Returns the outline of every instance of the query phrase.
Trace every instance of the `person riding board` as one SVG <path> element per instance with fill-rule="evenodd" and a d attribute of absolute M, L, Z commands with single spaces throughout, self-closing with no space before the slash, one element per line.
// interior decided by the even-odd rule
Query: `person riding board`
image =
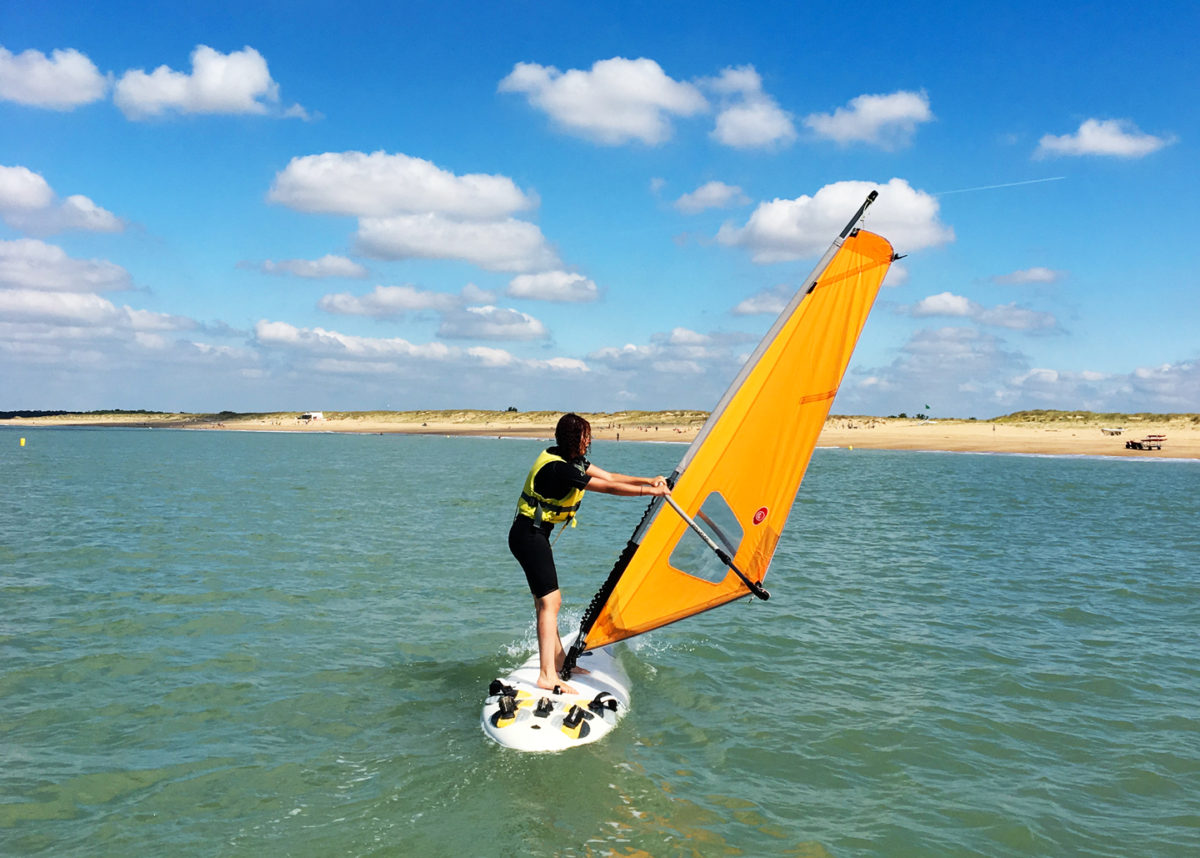
<path fill-rule="evenodd" d="M 549 536 L 556 523 L 571 521 L 586 490 L 621 496 L 666 496 L 670 490 L 664 477 L 639 477 L 607 472 L 585 459 L 591 443 L 591 426 L 587 420 L 574 413 L 567 413 L 557 422 L 555 433 L 555 444 L 539 454 L 526 478 L 508 538 L 510 550 L 524 571 L 534 600 L 540 667 L 537 685 L 541 688 L 572 694 L 577 691 L 558 678 L 566 655 L 558 631 L 558 615 L 561 605 L 561 595 Z M 574 672 L 586 673 L 577 667 Z"/>

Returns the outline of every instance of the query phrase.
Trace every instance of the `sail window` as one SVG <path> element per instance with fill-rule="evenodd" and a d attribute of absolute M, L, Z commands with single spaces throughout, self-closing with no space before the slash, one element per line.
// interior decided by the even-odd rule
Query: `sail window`
<path fill-rule="evenodd" d="M 715 584 L 722 582 L 728 573 L 728 568 L 711 548 L 694 532 L 688 528 L 672 552 L 669 561 L 671 566 L 694 577 Z M 735 556 L 743 537 L 743 530 L 736 516 L 720 493 L 714 492 L 706 498 L 695 518 L 697 522 L 713 540 L 727 552 L 730 557 Z"/>

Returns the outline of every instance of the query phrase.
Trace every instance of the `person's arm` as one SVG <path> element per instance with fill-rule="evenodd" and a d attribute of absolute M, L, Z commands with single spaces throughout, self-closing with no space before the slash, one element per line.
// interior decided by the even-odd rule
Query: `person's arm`
<path fill-rule="evenodd" d="M 664 496 L 671 493 L 663 476 L 649 477 L 640 477 L 609 472 L 589 463 L 586 472 L 590 479 L 586 487 L 587 490 L 622 496 Z"/>

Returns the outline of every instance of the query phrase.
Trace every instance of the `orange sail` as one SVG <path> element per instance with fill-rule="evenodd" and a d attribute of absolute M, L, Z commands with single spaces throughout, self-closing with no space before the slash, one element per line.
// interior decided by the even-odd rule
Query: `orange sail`
<path fill-rule="evenodd" d="M 672 499 L 709 539 L 701 538 L 675 509 L 658 499 L 652 504 L 605 584 L 585 614 L 574 654 L 640 634 L 758 591 L 770 563 L 799 486 L 863 326 L 894 254 L 891 245 L 880 236 L 851 228 L 862 214 L 860 210 L 768 333 L 714 411 L 672 476 Z"/>

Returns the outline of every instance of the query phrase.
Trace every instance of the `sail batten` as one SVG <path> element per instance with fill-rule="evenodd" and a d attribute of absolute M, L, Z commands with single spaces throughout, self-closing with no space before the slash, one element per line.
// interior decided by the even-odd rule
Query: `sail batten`
<path fill-rule="evenodd" d="M 703 538 L 657 497 L 650 506 L 610 576 L 584 616 L 580 639 L 572 654 L 637 635 L 746 596 L 765 578 L 801 481 L 857 341 L 893 255 L 891 245 L 880 236 L 853 228 L 852 220 L 777 319 L 721 399 L 671 477 L 673 501 L 686 516 L 708 527 Z M 718 534 L 723 551 L 713 551 L 712 534 Z"/>

